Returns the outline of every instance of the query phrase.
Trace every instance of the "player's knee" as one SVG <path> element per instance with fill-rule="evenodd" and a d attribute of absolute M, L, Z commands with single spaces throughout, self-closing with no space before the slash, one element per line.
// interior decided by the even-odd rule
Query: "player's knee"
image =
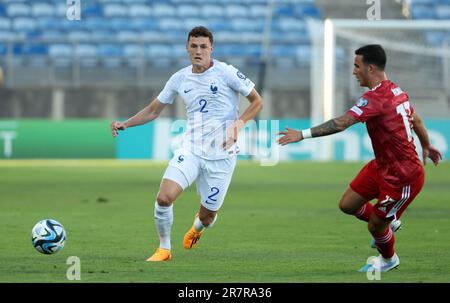
<path fill-rule="evenodd" d="M 175 201 L 175 197 L 172 195 L 165 193 L 159 192 L 156 200 L 159 206 L 167 207 L 171 205 Z"/>
<path fill-rule="evenodd" d="M 343 197 L 340 201 L 339 203 L 339 207 L 341 211 L 345 213 L 350 215 L 354 215 L 356 211 L 355 210 L 351 205 L 349 205 Z"/>

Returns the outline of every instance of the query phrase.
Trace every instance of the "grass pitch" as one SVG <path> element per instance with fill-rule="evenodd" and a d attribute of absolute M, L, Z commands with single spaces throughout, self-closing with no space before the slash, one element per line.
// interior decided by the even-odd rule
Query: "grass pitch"
<path fill-rule="evenodd" d="M 189 188 L 175 203 L 172 233 L 173 258 L 172 262 L 148 263 L 143 261 L 152 253 L 159 243 L 153 220 L 153 206 L 166 163 L 91 160 L 87 161 L 0 161 L 0 217 L 1 235 L 0 256 L 0 282 L 66 282 L 67 261 L 68 256 L 78 256 L 81 261 L 81 282 L 369 282 L 365 274 L 356 272 L 375 251 L 369 247 L 370 237 L 365 223 L 340 212 L 337 205 L 344 190 L 363 165 L 359 163 L 311 163 L 299 162 L 285 163 L 272 167 L 264 167 L 248 162 L 239 162 L 226 199 L 214 228 L 207 230 L 196 248 L 190 251 L 182 249 L 182 237 L 189 227 L 199 206 L 199 200 L 194 187 Z M 396 234 L 396 249 L 402 263 L 398 269 L 381 275 L 381 282 L 450 282 L 450 163 L 443 163 L 437 167 L 426 165 L 426 182 L 423 190 L 402 216 L 403 229 Z M 54 218 L 64 225 L 68 235 L 65 248 L 54 255 L 41 255 L 31 245 L 31 229 L 36 222 L 45 218 Z"/>

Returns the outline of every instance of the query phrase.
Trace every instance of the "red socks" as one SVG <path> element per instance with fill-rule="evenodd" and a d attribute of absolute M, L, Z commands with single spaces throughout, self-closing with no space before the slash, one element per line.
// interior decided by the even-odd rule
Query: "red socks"
<path fill-rule="evenodd" d="M 372 213 L 373 209 L 374 206 L 371 203 L 367 202 L 361 207 L 355 215 L 358 219 L 368 222 Z"/>
<path fill-rule="evenodd" d="M 381 234 L 372 234 L 375 240 L 375 243 L 380 254 L 386 259 L 387 259 L 391 258 L 394 254 L 394 244 L 395 240 L 394 233 L 389 226 L 388 226 L 385 231 Z"/>

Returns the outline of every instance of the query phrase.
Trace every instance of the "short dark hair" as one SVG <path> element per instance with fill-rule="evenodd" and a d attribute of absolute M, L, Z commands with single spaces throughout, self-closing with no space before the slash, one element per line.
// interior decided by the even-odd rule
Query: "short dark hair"
<path fill-rule="evenodd" d="M 198 26 L 196 27 L 195 27 L 189 32 L 187 40 L 189 41 L 189 38 L 192 37 L 208 37 L 212 46 L 213 42 L 213 36 L 212 34 L 206 27 L 202 26 Z"/>
<path fill-rule="evenodd" d="M 385 51 L 381 45 L 376 44 L 372 44 L 370 45 L 366 45 L 359 48 L 355 51 L 356 56 L 357 55 L 361 55 L 362 57 L 362 61 L 366 64 L 372 64 L 383 70 L 385 69 L 386 64 L 387 60 Z"/>

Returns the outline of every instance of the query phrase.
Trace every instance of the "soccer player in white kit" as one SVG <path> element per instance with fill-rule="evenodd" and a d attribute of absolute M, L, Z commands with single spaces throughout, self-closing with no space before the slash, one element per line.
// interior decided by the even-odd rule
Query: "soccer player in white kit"
<path fill-rule="evenodd" d="M 168 103 L 172 105 L 177 95 L 183 99 L 187 113 L 187 126 L 181 147 L 175 152 L 164 174 L 156 200 L 154 211 L 155 224 L 160 240 L 160 246 L 147 261 L 167 261 L 172 258 L 170 233 L 173 222 L 173 203 L 184 190 L 196 181 L 197 191 L 201 199 L 201 204 L 192 226 L 185 235 L 183 241 L 184 248 L 191 249 L 197 242 L 205 229 L 212 226 L 216 220 L 218 211 L 222 205 L 235 167 L 238 150 L 236 144 L 238 134 L 248 120 L 253 120 L 262 107 L 262 99 L 254 87 L 254 83 L 234 67 L 211 58 L 213 50 L 213 35 L 207 28 L 201 26 L 193 28 L 189 33 L 186 46 L 192 65 L 182 69 L 172 75 L 159 95 L 146 107 L 125 122 L 113 121 L 111 127 L 113 137 L 117 136 L 119 130 L 124 130 L 129 127 L 145 124 L 157 118 Z M 239 92 L 251 102 L 242 115 L 238 117 L 238 96 Z"/>

